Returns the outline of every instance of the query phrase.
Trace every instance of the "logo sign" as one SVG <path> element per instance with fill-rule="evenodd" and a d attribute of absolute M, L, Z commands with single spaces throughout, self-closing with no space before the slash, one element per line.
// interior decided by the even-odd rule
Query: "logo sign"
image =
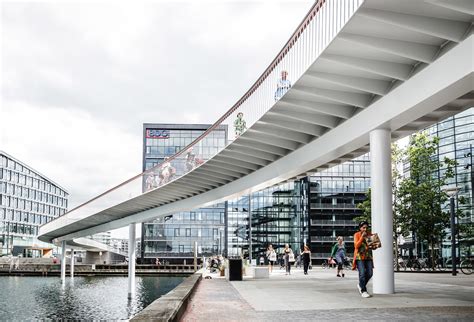
<path fill-rule="evenodd" d="M 146 131 L 146 138 L 164 139 L 168 139 L 170 136 L 170 131 L 168 130 L 149 129 L 148 129 Z"/>

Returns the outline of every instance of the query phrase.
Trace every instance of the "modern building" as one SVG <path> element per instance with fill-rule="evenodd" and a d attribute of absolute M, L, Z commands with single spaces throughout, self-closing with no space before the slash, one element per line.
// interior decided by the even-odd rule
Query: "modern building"
<path fill-rule="evenodd" d="M 427 133 L 431 136 L 436 136 L 440 138 L 438 153 L 436 156 L 441 161 L 446 157 L 457 161 L 458 165 L 455 169 L 455 175 L 448 183 L 446 187 L 459 187 L 459 191 L 455 207 L 464 213 L 464 217 L 458 221 L 458 225 L 472 225 L 474 221 L 474 167 L 473 162 L 474 158 L 473 154 L 474 138 L 474 108 L 471 108 L 434 125 L 426 129 Z M 459 242 L 461 256 L 466 256 L 474 253 L 474 236 L 461 236 L 457 238 Z M 451 257 L 451 240 L 444 240 L 442 247 L 442 253 L 443 257 Z M 464 197 L 465 203 L 463 204 L 459 203 L 460 197 Z M 439 169 L 440 173 L 444 169 Z"/>
<path fill-rule="evenodd" d="M 287 243 L 294 250 L 299 250 L 308 240 L 308 215 L 307 180 L 303 179 L 292 182 L 285 183 L 272 187 L 232 200 L 228 201 L 228 223 L 227 227 L 228 233 L 228 255 L 232 257 L 241 256 L 248 258 L 250 253 L 254 261 L 264 255 L 269 244 L 272 244 L 279 254 Z"/>
<path fill-rule="evenodd" d="M 37 241 L 38 227 L 62 215 L 67 211 L 68 203 L 68 192 L 58 184 L 19 160 L 0 150 L 0 243 L 1 255 L 21 255 L 27 257 L 52 256 L 53 245 Z"/>
<path fill-rule="evenodd" d="M 354 218 L 361 215 L 362 211 L 357 208 L 357 204 L 364 201 L 370 185 L 370 164 L 369 155 L 367 154 L 348 162 L 298 180 L 282 184 L 236 199 L 228 201 L 228 247 L 230 256 L 241 256 L 248 257 L 250 247 L 253 260 L 257 259 L 264 254 L 268 245 L 272 244 L 279 254 L 286 243 L 298 254 L 305 244 L 311 247 L 313 263 L 318 264 L 329 257 L 331 248 L 335 242 L 337 236 L 344 236 L 350 252 L 352 249 L 353 234 L 357 229 L 357 223 Z"/>
<path fill-rule="evenodd" d="M 353 249 L 353 235 L 358 229 L 358 223 L 353 219 L 361 215 L 362 211 L 356 206 L 366 199 L 366 194 L 370 186 L 370 158 L 368 153 L 355 159 L 315 174 L 309 177 L 309 203 L 310 221 L 309 225 L 310 247 L 312 251 L 312 258 L 318 263 L 330 256 L 331 248 L 335 242 L 337 236 L 343 236 L 350 254 Z"/>
<path fill-rule="evenodd" d="M 166 258 L 170 261 L 182 262 L 184 260 L 193 258 L 194 243 L 197 242 L 199 256 L 206 256 L 216 254 L 227 254 L 225 239 L 226 206 L 224 202 L 216 205 L 185 212 L 176 213 L 166 217 L 142 224 L 141 262 L 154 262 L 156 258 Z M 208 129 L 212 125 L 206 124 L 152 124 L 146 123 L 143 127 L 143 171 L 147 170 L 164 161 L 168 157 L 183 149 Z M 197 159 L 206 160 L 214 155 L 227 144 L 227 126 L 219 126 L 196 146 L 191 149 Z M 176 177 L 186 172 L 186 158 L 184 156 L 171 161 L 171 165 L 176 171 Z M 144 189 L 148 188 L 144 181 Z"/>

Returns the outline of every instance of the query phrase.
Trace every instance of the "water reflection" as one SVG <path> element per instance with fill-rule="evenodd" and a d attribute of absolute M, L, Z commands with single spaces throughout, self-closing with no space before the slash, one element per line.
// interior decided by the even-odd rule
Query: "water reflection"
<path fill-rule="evenodd" d="M 78 320 L 87 319 L 104 319 L 108 320 L 127 319 L 131 318 L 161 295 L 167 293 L 182 281 L 185 277 L 156 277 L 152 276 L 136 277 L 136 296 L 130 300 L 127 299 L 127 277 L 75 277 L 73 281 L 67 277 L 64 287 L 58 277 L 13 277 L 0 277 L 0 320 L 63 319 L 74 319 Z"/>

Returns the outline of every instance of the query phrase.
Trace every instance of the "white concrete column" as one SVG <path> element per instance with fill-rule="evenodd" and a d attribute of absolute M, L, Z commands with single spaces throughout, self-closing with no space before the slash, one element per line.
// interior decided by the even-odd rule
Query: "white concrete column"
<path fill-rule="evenodd" d="M 377 294 L 394 294 L 393 248 L 393 238 L 392 187 L 391 156 L 391 134 L 390 130 L 382 129 L 377 129 L 370 132 L 370 150 L 371 172 L 371 208 L 372 232 L 378 233 L 383 246 L 373 252 L 374 258 L 373 292 Z"/>
<path fill-rule="evenodd" d="M 71 249 L 71 254 L 70 271 L 70 275 L 72 279 L 74 276 L 74 262 L 75 260 L 74 249 Z"/>
<path fill-rule="evenodd" d="M 63 284 L 65 284 L 66 272 L 66 241 L 62 241 L 61 244 L 62 253 L 61 256 L 61 280 Z"/>
<path fill-rule="evenodd" d="M 129 256 L 128 271 L 128 298 L 130 299 L 134 297 L 135 293 L 135 275 L 136 247 L 136 225 L 137 224 L 133 223 L 129 225 L 129 237 L 128 252 Z"/>

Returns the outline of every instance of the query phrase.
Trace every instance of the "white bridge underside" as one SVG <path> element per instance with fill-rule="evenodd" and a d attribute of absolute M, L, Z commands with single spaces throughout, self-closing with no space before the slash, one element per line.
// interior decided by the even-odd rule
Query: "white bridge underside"
<path fill-rule="evenodd" d="M 80 219 L 69 218 L 67 214 L 41 227 L 39 239 L 46 241 L 68 240 L 122 227 L 132 223 L 148 221 L 161 216 L 200 207 L 233 198 L 336 165 L 368 152 L 369 134 L 374 129 L 383 128 L 392 130 L 392 139 L 404 137 L 474 105 L 474 78 L 473 74 L 474 38 L 472 27 L 474 2 L 461 0 L 443 1 L 402 0 L 398 1 L 366 0 L 329 45 L 279 102 L 240 137 L 200 167 L 166 185 L 96 213 L 91 213 Z"/>

